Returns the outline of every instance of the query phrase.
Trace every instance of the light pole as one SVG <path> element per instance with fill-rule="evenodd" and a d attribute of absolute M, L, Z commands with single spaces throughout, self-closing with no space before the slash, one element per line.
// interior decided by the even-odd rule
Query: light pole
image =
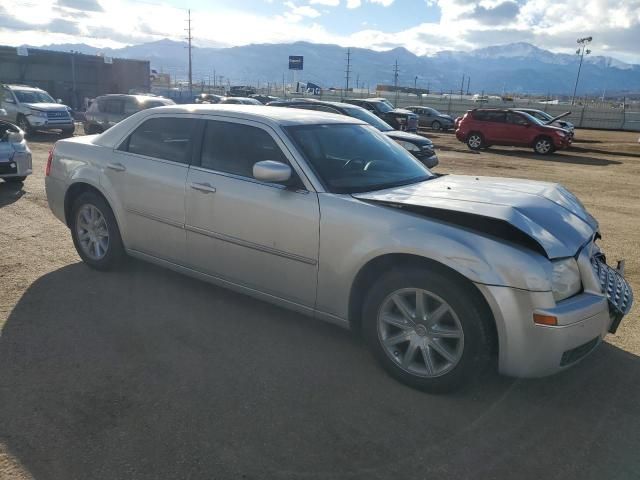
<path fill-rule="evenodd" d="M 574 105 L 577 88 L 583 60 L 585 54 L 588 55 L 592 51 L 586 48 L 588 44 L 592 41 L 592 37 L 590 36 L 588 37 L 584 37 L 577 40 L 579 47 L 576 51 L 576 54 L 580 55 L 579 67 L 578 70 L 573 93 L 571 105 Z"/>

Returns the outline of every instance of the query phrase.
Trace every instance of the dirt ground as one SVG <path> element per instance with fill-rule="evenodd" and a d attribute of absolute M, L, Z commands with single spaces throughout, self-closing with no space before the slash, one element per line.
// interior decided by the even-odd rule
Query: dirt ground
<path fill-rule="evenodd" d="M 608 336 L 603 346 L 576 367 L 551 378 L 523 381 L 491 376 L 481 388 L 445 397 L 425 395 L 398 384 L 383 373 L 356 337 L 332 326 L 136 261 L 121 271 L 102 275 L 81 265 L 67 230 L 48 210 L 43 183 L 45 159 L 55 137 L 44 135 L 30 141 L 35 169 L 22 188 L 0 183 L 0 479 L 85 479 L 192 478 L 225 479 L 415 478 L 640 479 L 640 309 L 637 303 L 616 334 Z M 640 288 L 640 134 L 581 130 L 572 149 L 541 158 L 528 150 L 496 147 L 479 153 L 471 152 L 450 133 L 428 133 L 439 148 L 438 172 L 538 179 L 562 183 L 575 193 L 600 222 L 603 248 L 610 260 L 626 258 L 627 277 L 638 295 Z"/>

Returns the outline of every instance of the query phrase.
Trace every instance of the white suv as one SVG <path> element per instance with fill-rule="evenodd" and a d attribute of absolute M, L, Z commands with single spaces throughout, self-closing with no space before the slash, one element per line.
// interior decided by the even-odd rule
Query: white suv
<path fill-rule="evenodd" d="M 5 119 L 16 124 L 28 135 L 37 131 L 60 130 L 63 136 L 73 136 L 75 126 L 70 108 L 55 101 L 46 91 L 33 87 L 18 85 L 0 85 L 0 108 L 6 110 Z"/>

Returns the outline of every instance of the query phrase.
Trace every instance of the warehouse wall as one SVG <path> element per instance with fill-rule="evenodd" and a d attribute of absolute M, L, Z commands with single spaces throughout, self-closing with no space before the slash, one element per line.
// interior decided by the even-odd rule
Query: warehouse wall
<path fill-rule="evenodd" d="M 33 49 L 28 49 L 28 56 L 18 56 L 15 47 L 0 46 L 0 82 L 24 84 L 39 87 L 49 92 L 53 97 L 62 99 L 64 103 L 75 109 L 81 109 L 85 96 L 90 98 L 107 93 L 127 93 L 132 90 L 149 91 L 150 71 L 149 61 L 122 59 L 114 59 L 112 64 L 105 63 L 104 57 Z"/>

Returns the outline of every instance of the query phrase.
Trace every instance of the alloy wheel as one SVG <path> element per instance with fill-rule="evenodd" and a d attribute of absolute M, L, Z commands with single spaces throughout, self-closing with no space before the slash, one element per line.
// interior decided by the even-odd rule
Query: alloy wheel
<path fill-rule="evenodd" d="M 535 148 L 538 153 L 544 154 L 548 153 L 551 149 L 551 143 L 546 139 L 541 139 L 536 142 L 536 144 Z"/>
<path fill-rule="evenodd" d="M 90 204 L 84 204 L 78 211 L 76 222 L 76 231 L 79 245 L 87 256 L 94 260 L 101 260 L 107 253 L 109 246 L 109 233 L 105 217 L 101 211 L 94 205 Z"/>
<path fill-rule="evenodd" d="M 464 346 L 464 333 L 459 318 L 451 306 L 442 298 L 427 290 L 415 288 L 406 288 L 395 291 L 385 299 L 379 310 L 377 322 L 378 336 L 385 353 L 405 372 L 422 377 L 439 377 L 451 371 L 459 362 L 462 357 Z"/>
<path fill-rule="evenodd" d="M 476 134 L 472 134 L 468 139 L 468 144 L 471 148 L 476 149 L 480 148 L 482 143 L 482 140 L 480 136 Z"/>

